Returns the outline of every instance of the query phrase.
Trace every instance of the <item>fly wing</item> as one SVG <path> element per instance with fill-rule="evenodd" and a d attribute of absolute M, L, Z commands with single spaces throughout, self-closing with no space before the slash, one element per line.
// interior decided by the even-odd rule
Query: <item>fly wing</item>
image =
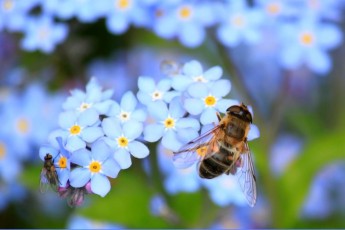
<path fill-rule="evenodd" d="M 219 135 L 224 135 L 224 131 L 222 130 L 220 126 L 217 126 L 203 134 L 199 137 L 191 141 L 184 146 L 177 152 L 174 153 L 173 160 L 175 167 L 180 168 L 187 168 L 195 163 L 200 161 L 205 158 L 209 157 L 216 152 L 217 152 L 218 148 L 217 140 L 219 139 Z"/>
<path fill-rule="evenodd" d="M 241 188 L 247 200 L 248 204 L 252 207 L 255 205 L 257 197 L 256 182 L 254 167 L 252 159 L 252 154 L 246 141 L 245 145 L 246 149 L 246 152 L 243 152 L 236 161 L 235 165 L 240 165 L 238 166 L 237 167 L 237 171 L 236 175 Z"/>
<path fill-rule="evenodd" d="M 45 193 L 48 190 L 49 184 L 47 177 L 47 170 L 44 168 L 42 168 L 40 176 L 40 191 L 41 193 Z"/>

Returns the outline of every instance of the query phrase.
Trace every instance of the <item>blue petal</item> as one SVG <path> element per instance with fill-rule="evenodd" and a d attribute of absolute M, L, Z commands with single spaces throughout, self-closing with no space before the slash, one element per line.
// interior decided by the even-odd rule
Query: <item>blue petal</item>
<path fill-rule="evenodd" d="M 49 136 L 48 138 L 49 142 L 53 147 L 58 148 L 59 148 L 59 145 L 56 139 L 56 137 L 61 137 L 63 140 L 63 142 L 66 141 L 70 133 L 66 131 L 58 129 L 58 130 L 53 131 Z"/>
<path fill-rule="evenodd" d="M 196 130 L 199 130 L 200 129 L 200 125 L 199 121 L 193 118 L 182 118 L 178 120 L 176 124 L 176 129 L 190 128 L 192 128 Z"/>
<path fill-rule="evenodd" d="M 48 152 L 51 156 L 52 154 L 53 159 L 57 156 L 58 152 L 58 150 L 54 148 L 50 147 L 41 147 L 39 150 L 39 155 L 42 161 L 43 160 L 44 162 L 44 158 Z"/>
<path fill-rule="evenodd" d="M 101 127 L 86 127 L 88 128 L 84 128 L 81 134 L 82 139 L 87 142 L 89 143 L 93 142 L 99 138 L 103 136 L 103 131 Z"/>
<path fill-rule="evenodd" d="M 151 96 L 148 95 L 148 93 L 142 91 L 138 91 L 137 96 L 138 99 L 142 104 L 147 105 L 151 102 L 152 102 L 152 100 Z"/>
<path fill-rule="evenodd" d="M 69 181 L 70 181 L 70 185 L 76 188 L 79 188 L 84 186 L 90 180 L 91 174 L 89 170 L 85 168 L 76 168 L 71 171 Z"/>
<path fill-rule="evenodd" d="M 108 110 L 109 111 L 111 106 L 113 103 L 113 101 L 111 100 L 108 100 L 104 101 L 94 104 L 93 107 L 99 114 L 108 114 Z"/>
<path fill-rule="evenodd" d="M 91 188 L 92 192 L 99 195 L 103 197 L 110 191 L 111 187 L 110 183 L 107 177 L 99 173 L 93 175 L 91 179 Z"/>
<path fill-rule="evenodd" d="M 110 146 L 107 145 L 103 140 L 99 140 L 92 144 L 91 153 L 91 155 L 92 159 L 97 161 L 102 162 L 104 161 L 111 155 L 112 151 L 110 147 Z"/>
<path fill-rule="evenodd" d="M 93 103 L 91 102 L 97 102 L 101 101 L 102 97 L 102 92 L 100 88 L 96 89 L 98 88 L 94 88 L 91 90 L 89 90 L 86 96 L 86 97 L 85 101 L 91 103 L 89 102 Z"/>
<path fill-rule="evenodd" d="M 119 148 L 114 154 L 114 158 L 119 165 L 121 169 L 126 169 L 130 167 L 132 163 L 131 160 L 130 153 L 126 150 L 122 148 Z"/>
<path fill-rule="evenodd" d="M 218 120 L 215 109 L 211 108 L 207 108 L 201 115 L 200 120 L 203 125 L 208 124 L 214 123 L 218 122 Z"/>
<path fill-rule="evenodd" d="M 64 168 L 62 169 L 57 169 L 58 177 L 60 183 L 60 187 L 66 187 L 66 185 L 70 175 L 70 171 L 68 169 Z"/>
<path fill-rule="evenodd" d="M 107 176 L 112 178 L 116 178 L 120 170 L 120 166 L 118 164 L 115 159 L 111 158 L 107 159 L 102 165 L 102 173 Z"/>
<path fill-rule="evenodd" d="M 222 113 L 225 113 L 227 109 L 231 106 L 235 105 L 239 105 L 239 102 L 237 100 L 227 99 L 220 99 L 219 101 L 218 99 L 216 106 L 215 106 L 218 111 Z"/>
<path fill-rule="evenodd" d="M 170 150 L 171 150 L 175 152 L 179 150 L 181 148 L 182 144 L 177 138 L 177 136 L 175 132 L 171 130 L 168 130 L 164 135 L 162 139 L 162 145 Z"/>
<path fill-rule="evenodd" d="M 123 131 L 122 130 L 121 125 L 119 121 L 115 120 L 117 118 L 105 118 L 102 122 L 102 127 L 105 134 L 107 136 L 111 138 L 115 138 L 121 135 Z"/>
<path fill-rule="evenodd" d="M 134 157 L 139 158 L 144 158 L 148 156 L 149 154 L 149 148 L 148 150 L 147 146 L 140 142 L 136 141 L 133 141 L 129 143 L 128 147 L 130 152 Z"/>
<path fill-rule="evenodd" d="M 148 106 L 148 110 L 149 114 L 153 116 L 153 117 L 159 121 L 161 121 L 165 120 L 168 116 L 168 109 L 166 104 L 162 101 L 155 101 L 157 102 L 150 103 Z"/>
<path fill-rule="evenodd" d="M 188 86 L 192 83 L 193 83 L 193 79 L 190 77 L 188 77 L 183 75 L 179 75 L 172 78 L 172 86 L 175 90 L 179 91 L 183 91 L 187 89 Z"/>
<path fill-rule="evenodd" d="M 141 134 L 143 130 L 143 126 L 140 122 L 134 121 L 127 121 L 123 126 L 123 131 L 125 136 L 131 140 L 138 138 Z"/>
<path fill-rule="evenodd" d="M 185 144 L 198 137 L 199 135 L 198 130 L 191 128 L 184 128 L 182 129 L 178 129 L 177 134 L 179 141 L 184 143 Z"/>
<path fill-rule="evenodd" d="M 110 107 L 110 108 L 107 115 L 112 116 L 117 116 L 119 113 L 120 115 L 121 109 L 120 105 L 116 102 L 114 101 Z"/>
<path fill-rule="evenodd" d="M 289 46 L 281 51 L 280 54 L 281 54 L 279 58 L 280 61 L 284 68 L 294 69 L 301 65 L 302 59 L 302 51 L 299 47 L 295 46 Z"/>
<path fill-rule="evenodd" d="M 78 119 L 78 124 L 83 127 L 88 126 L 90 126 L 94 124 L 98 121 L 99 121 L 99 115 L 97 111 L 95 109 L 91 108 L 86 110 L 82 113 L 81 113 L 79 118 Z"/>
<path fill-rule="evenodd" d="M 207 96 L 209 92 L 209 90 L 205 84 L 200 82 L 196 82 L 189 86 L 188 91 L 188 92 L 192 97 L 199 98 L 203 98 Z"/>
<path fill-rule="evenodd" d="M 129 24 L 126 18 L 120 15 L 114 16 L 114 15 L 112 16 L 107 18 L 106 23 L 107 27 L 109 30 L 111 32 L 115 34 L 121 34 L 127 30 L 129 26 Z"/>
<path fill-rule="evenodd" d="M 82 140 L 81 139 L 79 136 L 72 136 L 67 139 L 66 147 L 65 145 L 65 147 L 68 151 L 73 152 L 79 149 L 84 148 L 86 147 L 86 143 Z"/>
<path fill-rule="evenodd" d="M 231 84 L 229 80 L 221 79 L 223 80 L 218 80 L 213 83 L 210 90 L 211 94 L 218 98 L 226 96 L 230 91 L 231 89 Z"/>
<path fill-rule="evenodd" d="M 64 102 L 62 106 L 64 110 L 74 110 L 79 107 L 82 102 L 79 98 L 71 96 L 70 97 L 69 96 L 65 102 Z"/>
<path fill-rule="evenodd" d="M 157 85 L 157 89 L 160 91 L 166 92 L 167 91 L 171 88 L 171 79 L 163 79 L 159 81 Z"/>
<path fill-rule="evenodd" d="M 260 136 L 260 132 L 257 126 L 253 124 L 251 124 L 250 127 L 249 134 L 248 132 L 247 140 L 250 141 L 259 137 Z"/>
<path fill-rule="evenodd" d="M 188 47 L 195 47 L 200 45 L 204 40 L 205 36 L 205 32 L 204 28 L 196 23 L 194 24 L 187 24 L 183 26 L 180 28 L 178 36 L 181 43 Z"/>
<path fill-rule="evenodd" d="M 175 118 L 179 118 L 183 116 L 186 112 L 184 108 L 182 106 L 181 98 L 175 98 L 170 102 L 169 109 L 169 113 L 171 117 Z"/>
<path fill-rule="evenodd" d="M 140 122 L 144 122 L 146 119 L 147 115 L 145 111 L 140 109 L 136 110 L 131 114 L 132 119 L 136 120 Z"/>
<path fill-rule="evenodd" d="M 74 152 L 73 153 L 70 159 L 71 163 L 73 163 L 82 166 L 88 166 L 90 164 L 91 160 L 91 152 L 89 150 L 85 149 L 80 149 Z"/>
<path fill-rule="evenodd" d="M 203 102 L 199 99 L 191 98 L 187 98 L 185 101 L 184 106 L 187 111 L 191 114 L 193 115 L 197 115 L 201 113 L 204 110 L 205 106 Z"/>
<path fill-rule="evenodd" d="M 197 60 L 193 60 L 191 61 L 186 63 L 183 67 L 183 73 L 184 73 L 189 76 L 198 76 L 203 74 L 203 70 L 201 65 L 200 62 L 196 61 Z"/>
<path fill-rule="evenodd" d="M 150 77 L 144 77 L 142 76 L 138 78 L 138 86 L 139 90 L 144 92 L 147 93 L 152 93 L 155 89 L 156 88 L 154 80 Z"/>
<path fill-rule="evenodd" d="M 162 136 L 164 132 L 164 126 L 159 124 L 148 124 L 144 129 L 144 139 L 147 141 L 151 142 L 155 142 L 159 140 Z"/>
<path fill-rule="evenodd" d="M 218 66 L 215 66 L 211 68 L 204 72 L 204 78 L 210 81 L 218 80 L 222 76 L 223 72 L 222 68 Z"/>
<path fill-rule="evenodd" d="M 64 129 L 68 129 L 73 126 L 76 122 L 77 118 L 76 113 L 72 111 L 66 111 L 68 112 L 64 112 L 59 115 L 59 119 L 58 122 L 60 127 Z"/>
<path fill-rule="evenodd" d="M 329 72 L 331 68 L 332 65 L 331 60 L 329 56 L 326 52 L 316 49 L 313 49 L 309 51 L 307 59 L 307 63 L 308 67 L 317 73 L 321 74 L 325 74 Z"/>
<path fill-rule="evenodd" d="M 165 93 L 164 92 L 163 99 L 164 101 L 168 103 L 170 103 L 172 100 L 173 99 L 176 97 L 181 95 L 181 92 L 175 91 L 169 91 Z"/>
<path fill-rule="evenodd" d="M 231 28 L 227 25 L 221 25 L 218 29 L 216 34 L 221 43 L 225 45 L 230 47 L 234 47 L 238 45 L 240 42 L 240 38 L 239 33 L 232 28 Z"/>
<path fill-rule="evenodd" d="M 129 112 L 135 111 L 134 110 L 137 104 L 137 101 L 134 95 L 131 91 L 127 91 L 123 96 L 121 100 L 121 107 L 124 111 Z"/>

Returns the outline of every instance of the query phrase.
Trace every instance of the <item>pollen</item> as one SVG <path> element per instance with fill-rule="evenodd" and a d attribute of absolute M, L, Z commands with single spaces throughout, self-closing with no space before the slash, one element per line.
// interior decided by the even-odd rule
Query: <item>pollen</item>
<path fill-rule="evenodd" d="M 170 129 L 175 127 L 175 120 L 174 119 L 169 117 L 170 118 L 167 118 L 164 122 L 164 126 L 168 129 Z"/>
<path fill-rule="evenodd" d="M 162 99 L 163 95 L 163 93 L 161 91 L 155 90 L 151 95 L 152 100 L 154 101 Z"/>
<path fill-rule="evenodd" d="M 70 134 L 74 135 L 78 135 L 81 131 L 81 127 L 79 125 L 75 125 L 71 127 L 70 130 Z"/>
<path fill-rule="evenodd" d="M 6 151 L 6 147 L 4 143 L 0 142 L 0 160 L 5 157 Z"/>
<path fill-rule="evenodd" d="M 99 173 L 101 170 L 101 163 L 97 161 L 92 161 L 94 162 L 91 162 L 89 166 L 89 170 L 93 173 Z"/>
<path fill-rule="evenodd" d="M 128 142 L 129 142 L 127 138 L 123 136 L 122 136 L 118 138 L 117 137 L 118 146 L 124 148 L 126 148 L 128 146 Z"/>
<path fill-rule="evenodd" d="M 217 100 L 214 96 L 210 95 L 208 96 L 204 99 L 205 104 L 207 107 L 211 107 L 215 105 L 217 101 Z"/>
<path fill-rule="evenodd" d="M 5 11 L 9 11 L 13 9 L 14 8 L 14 4 L 15 4 L 13 0 L 5 0 L 4 2 L 3 0 L 2 7 Z"/>
<path fill-rule="evenodd" d="M 129 8 L 131 3 L 131 0 L 117 0 L 116 3 L 115 2 L 117 8 L 124 10 Z"/>
<path fill-rule="evenodd" d="M 123 122 L 128 121 L 130 118 L 130 113 L 128 112 L 122 111 L 119 115 L 119 119 Z"/>
<path fill-rule="evenodd" d="M 26 134 L 28 133 L 30 129 L 30 125 L 28 120 L 25 118 L 19 118 L 17 121 L 16 127 L 17 125 L 17 130 L 22 134 Z"/>
<path fill-rule="evenodd" d="M 86 110 L 90 108 L 91 106 L 91 104 L 83 102 L 84 103 L 81 103 L 80 107 L 78 108 L 79 112 L 80 110 L 81 112 Z"/>
<path fill-rule="evenodd" d="M 66 168 L 67 166 L 67 158 L 65 157 L 61 157 L 58 162 L 59 169 L 60 168 Z"/>
<path fill-rule="evenodd" d="M 199 156 L 204 157 L 206 155 L 207 151 L 207 146 L 203 146 L 199 148 L 196 150 L 196 152 Z"/>
<path fill-rule="evenodd" d="M 190 18 L 192 14 L 192 10 L 190 6 L 182 6 L 179 10 L 179 14 L 180 18 L 184 19 L 185 20 Z"/>
<path fill-rule="evenodd" d="M 275 2 L 268 4 L 266 7 L 267 12 L 272 15 L 277 15 L 281 10 L 281 8 L 280 4 L 279 4 Z"/>
<path fill-rule="evenodd" d="M 236 14 L 238 15 L 234 15 L 231 19 L 231 22 L 234 26 L 239 27 L 243 27 L 245 24 L 245 20 L 243 16 L 239 14 Z"/>
<path fill-rule="evenodd" d="M 300 40 L 303 45 L 311 45 L 313 44 L 315 39 L 312 33 L 308 32 L 305 32 L 300 35 Z"/>

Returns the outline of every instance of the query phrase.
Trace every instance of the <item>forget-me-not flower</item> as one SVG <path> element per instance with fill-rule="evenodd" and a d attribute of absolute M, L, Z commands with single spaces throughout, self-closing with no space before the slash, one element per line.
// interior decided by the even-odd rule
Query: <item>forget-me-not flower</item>
<path fill-rule="evenodd" d="M 179 96 L 171 101 L 168 108 L 164 102 L 160 101 L 153 103 L 148 106 L 148 111 L 151 116 L 155 119 L 155 122 L 147 125 L 144 130 L 144 139 L 150 142 L 155 142 L 162 138 L 162 142 L 163 146 L 171 150 L 176 151 L 184 144 L 198 136 L 198 131 L 200 127 L 199 123 L 196 119 L 192 118 L 183 118 L 186 112 L 181 105 L 181 102 Z"/>
<path fill-rule="evenodd" d="M 116 161 L 114 160 L 111 148 L 102 140 L 98 140 L 91 145 L 91 151 L 83 148 L 74 152 L 70 159 L 72 163 L 82 166 L 83 167 L 78 167 L 72 170 L 70 176 L 70 185 L 76 188 L 84 187 L 90 180 L 91 182 L 91 191 L 103 197 L 110 191 L 111 186 L 109 181 L 107 177 L 116 178 L 120 170 L 120 168 Z"/>
<path fill-rule="evenodd" d="M 145 158 L 149 153 L 149 149 L 142 143 L 136 140 L 139 138 L 142 133 L 143 129 L 142 123 L 135 121 L 129 121 L 122 124 L 119 120 L 110 118 L 105 118 L 102 122 L 102 126 L 106 137 L 104 138 L 105 142 L 111 146 L 113 150 L 113 156 L 123 170 L 131 166 L 131 155 L 137 158 Z"/>

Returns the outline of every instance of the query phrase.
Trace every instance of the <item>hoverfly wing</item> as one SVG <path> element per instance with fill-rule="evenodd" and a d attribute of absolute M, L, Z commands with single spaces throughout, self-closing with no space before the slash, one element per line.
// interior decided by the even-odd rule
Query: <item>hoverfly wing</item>
<path fill-rule="evenodd" d="M 249 205 L 252 207 L 255 205 L 257 197 L 256 182 L 254 167 L 251 154 L 252 154 L 247 143 L 248 142 L 245 143 L 247 150 L 247 151 L 241 154 L 239 158 L 236 162 L 239 160 L 240 161 L 240 165 L 241 166 L 237 167 L 237 171 L 236 175 L 241 188 Z"/>
<path fill-rule="evenodd" d="M 187 168 L 193 165 L 194 163 L 199 162 L 203 159 L 208 157 L 215 153 L 214 149 L 217 145 L 216 143 L 218 134 L 223 130 L 219 127 L 221 126 L 217 126 L 212 129 L 206 132 L 197 138 L 191 141 L 184 146 L 177 152 L 174 153 L 173 160 L 174 164 L 176 168 Z"/>
<path fill-rule="evenodd" d="M 41 193 L 45 193 L 48 189 L 49 185 L 49 182 L 47 178 L 47 170 L 44 168 L 42 168 L 40 176 L 40 191 Z"/>

